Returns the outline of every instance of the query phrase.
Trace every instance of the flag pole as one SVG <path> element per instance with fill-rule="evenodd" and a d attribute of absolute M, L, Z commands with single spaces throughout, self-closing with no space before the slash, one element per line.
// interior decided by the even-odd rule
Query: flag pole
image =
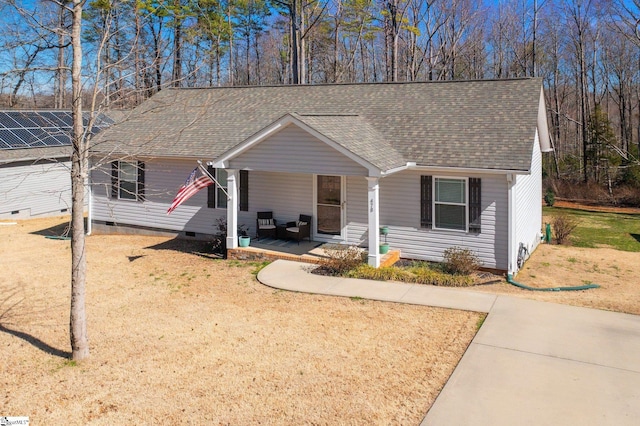
<path fill-rule="evenodd" d="M 219 183 L 209 172 L 203 165 L 201 160 L 197 160 L 197 162 L 201 171 L 210 179 L 226 194 L 228 200 L 232 199 L 231 198 L 225 188 L 221 185 Z"/>

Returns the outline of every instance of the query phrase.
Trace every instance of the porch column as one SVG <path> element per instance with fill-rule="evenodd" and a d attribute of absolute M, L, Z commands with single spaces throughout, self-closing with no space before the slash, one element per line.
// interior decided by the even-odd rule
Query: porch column
<path fill-rule="evenodd" d="M 234 249 L 238 247 L 238 235 L 237 231 L 238 225 L 238 196 L 237 185 L 239 173 L 237 169 L 226 169 L 227 173 L 227 191 L 229 195 L 229 199 L 227 201 L 227 237 L 226 241 L 227 245 L 227 249 Z"/>
<path fill-rule="evenodd" d="M 380 225 L 379 212 L 379 178 L 375 177 L 367 177 L 368 187 L 368 230 L 369 236 L 368 245 L 369 249 L 368 258 L 368 264 L 376 268 L 380 267 L 379 240 L 379 229 Z"/>

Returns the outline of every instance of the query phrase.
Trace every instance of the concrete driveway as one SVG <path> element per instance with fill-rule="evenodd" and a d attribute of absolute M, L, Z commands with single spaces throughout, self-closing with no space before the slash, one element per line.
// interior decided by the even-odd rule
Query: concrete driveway
<path fill-rule="evenodd" d="M 263 284 L 276 288 L 295 291 L 469 310 L 488 313 L 487 319 L 463 356 L 459 364 L 424 419 L 422 425 L 635 425 L 640 424 L 640 316 L 562 305 L 476 292 L 470 290 L 319 276 L 308 273 L 309 264 L 279 260 L 264 268 L 257 276 Z"/>

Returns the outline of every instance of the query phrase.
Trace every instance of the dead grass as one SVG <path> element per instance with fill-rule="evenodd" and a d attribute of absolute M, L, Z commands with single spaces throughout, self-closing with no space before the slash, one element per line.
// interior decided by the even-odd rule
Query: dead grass
<path fill-rule="evenodd" d="M 523 290 L 503 282 L 490 285 L 473 287 L 476 290 L 565 304 L 636 314 L 640 314 L 640 257 L 638 253 L 620 251 L 609 248 L 586 248 L 541 244 L 535 251 L 515 280 L 529 286 L 541 288 L 546 287 L 576 286 L 593 283 L 599 284 L 601 288 L 582 291 L 542 292 Z"/>
<path fill-rule="evenodd" d="M 0 415 L 28 415 L 34 424 L 419 424 L 474 335 L 480 315 L 467 312 L 275 291 L 258 284 L 248 263 L 215 260 L 188 252 L 193 246 L 173 243 L 162 237 L 94 236 L 88 238 L 87 308 L 91 358 L 77 365 L 67 360 L 69 344 L 68 325 L 70 261 L 69 241 L 46 239 L 43 234 L 57 234 L 62 218 L 22 221 L 14 226 L 0 226 L 0 249 L 3 254 L 0 293 L 0 312 L 4 313 L 0 335 Z"/>

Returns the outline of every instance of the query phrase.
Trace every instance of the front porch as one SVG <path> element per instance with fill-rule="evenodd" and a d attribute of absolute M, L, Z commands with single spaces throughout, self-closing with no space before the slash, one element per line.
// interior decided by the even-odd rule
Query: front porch
<path fill-rule="evenodd" d="M 289 260 L 313 264 L 319 264 L 328 257 L 324 247 L 332 244 L 323 242 L 303 240 L 299 244 L 295 241 L 266 238 L 254 239 L 252 238 L 250 247 L 241 247 L 231 248 L 227 250 L 227 255 L 228 259 L 261 261 L 266 260 L 274 261 L 278 259 Z M 382 267 L 394 265 L 400 258 L 400 250 L 390 250 L 387 254 L 381 256 L 380 266 Z"/>

